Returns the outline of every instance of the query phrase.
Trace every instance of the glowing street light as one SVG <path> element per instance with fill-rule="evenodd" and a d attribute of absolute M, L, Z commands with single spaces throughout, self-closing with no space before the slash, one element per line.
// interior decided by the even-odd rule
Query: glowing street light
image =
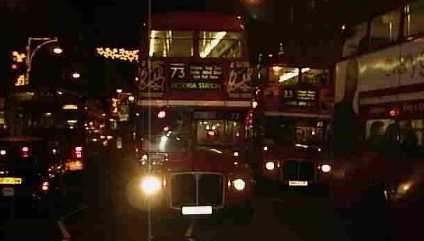
<path fill-rule="evenodd" d="M 72 75 L 72 78 L 77 79 L 79 79 L 81 77 L 80 73 L 76 72 L 75 71 Z"/>
<path fill-rule="evenodd" d="M 58 55 L 63 53 L 63 49 L 59 47 L 55 47 L 54 49 L 53 47 L 53 53 Z"/>

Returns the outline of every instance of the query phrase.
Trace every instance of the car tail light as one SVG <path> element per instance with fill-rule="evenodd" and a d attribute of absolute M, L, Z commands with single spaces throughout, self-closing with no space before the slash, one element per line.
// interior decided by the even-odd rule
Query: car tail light
<path fill-rule="evenodd" d="M 82 151 L 83 153 L 83 148 L 81 146 L 77 146 L 76 148 L 75 146 L 74 153 L 76 158 L 82 158 L 83 156 Z"/>
<path fill-rule="evenodd" d="M 25 158 L 29 157 L 30 149 L 29 147 L 25 146 L 21 148 L 21 156 Z"/>

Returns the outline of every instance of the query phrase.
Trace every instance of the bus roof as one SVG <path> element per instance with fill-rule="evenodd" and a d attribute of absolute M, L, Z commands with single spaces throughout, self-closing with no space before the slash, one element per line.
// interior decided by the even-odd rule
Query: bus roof
<path fill-rule="evenodd" d="M 156 14 L 152 16 L 152 30 L 194 30 L 217 31 L 244 31 L 243 21 L 237 18 L 237 16 L 213 12 L 169 12 L 171 13 Z"/>

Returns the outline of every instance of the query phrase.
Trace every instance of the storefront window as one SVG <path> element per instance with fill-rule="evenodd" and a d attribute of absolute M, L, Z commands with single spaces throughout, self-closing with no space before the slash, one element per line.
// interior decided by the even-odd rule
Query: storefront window
<path fill-rule="evenodd" d="M 217 32 L 201 31 L 199 34 L 199 54 L 201 58 L 238 58 L 242 57 L 242 33 L 236 32 L 229 32 L 223 31 Z"/>
<path fill-rule="evenodd" d="M 399 35 L 400 19 L 400 11 L 392 11 L 386 14 L 378 16 L 372 20 L 371 24 L 370 41 L 372 47 L 379 47 L 396 41 Z"/>
<path fill-rule="evenodd" d="M 409 36 L 424 32 L 424 2 L 423 0 L 419 0 L 409 4 L 405 7 L 404 34 L 405 36 Z"/>
<path fill-rule="evenodd" d="M 193 56 L 193 33 L 188 31 L 162 31 L 152 30 L 150 38 L 149 57 L 189 57 Z"/>

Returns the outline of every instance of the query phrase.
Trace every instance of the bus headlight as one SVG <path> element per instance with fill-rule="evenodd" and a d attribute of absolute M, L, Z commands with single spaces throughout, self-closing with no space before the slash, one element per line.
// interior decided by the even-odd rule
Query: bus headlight
<path fill-rule="evenodd" d="M 329 173 L 332 169 L 331 165 L 327 164 L 322 164 L 320 168 L 323 173 Z"/>
<path fill-rule="evenodd" d="M 238 179 L 233 180 L 232 184 L 235 189 L 239 191 L 243 191 L 244 190 L 246 186 L 246 182 L 242 179 L 238 178 Z"/>
<path fill-rule="evenodd" d="M 266 170 L 273 171 L 275 168 L 275 163 L 273 161 L 269 161 L 265 163 L 265 166 Z"/>
<path fill-rule="evenodd" d="M 146 177 L 142 178 L 140 185 L 140 187 L 142 191 L 145 195 L 150 196 L 157 194 L 161 189 L 162 187 L 162 183 L 160 178 L 156 176 L 144 176 Z"/>

